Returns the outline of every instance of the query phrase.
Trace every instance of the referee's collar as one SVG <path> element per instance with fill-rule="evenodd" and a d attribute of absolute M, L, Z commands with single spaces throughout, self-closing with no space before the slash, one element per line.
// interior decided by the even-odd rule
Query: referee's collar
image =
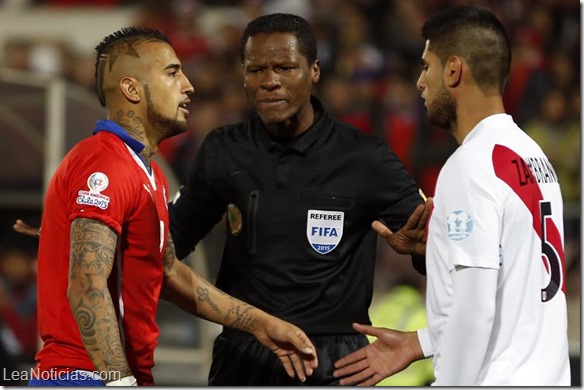
<path fill-rule="evenodd" d="M 269 135 L 267 130 L 256 113 L 253 114 L 252 123 L 252 131 L 256 132 L 260 142 L 264 144 L 269 150 L 274 149 L 282 150 L 286 149 L 290 149 L 302 154 L 318 141 L 324 137 L 329 127 L 327 124 L 329 123 L 328 115 L 325 110 L 323 105 L 317 97 L 311 96 L 310 100 L 315 114 L 318 118 L 308 129 L 301 134 L 295 137 L 287 145 L 282 145 L 273 140 Z"/>

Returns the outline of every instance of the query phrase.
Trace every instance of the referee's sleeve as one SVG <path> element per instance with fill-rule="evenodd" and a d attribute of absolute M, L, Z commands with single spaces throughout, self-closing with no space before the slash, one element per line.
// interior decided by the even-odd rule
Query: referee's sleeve
<path fill-rule="evenodd" d="M 169 205 L 170 231 L 175 247 L 177 257 L 182 260 L 192 252 L 199 241 L 206 236 L 211 229 L 219 222 L 225 210 L 212 182 L 212 169 L 217 169 L 217 154 L 209 151 L 213 149 L 208 136 L 198 151 L 185 186 L 181 187 L 177 198 Z"/>

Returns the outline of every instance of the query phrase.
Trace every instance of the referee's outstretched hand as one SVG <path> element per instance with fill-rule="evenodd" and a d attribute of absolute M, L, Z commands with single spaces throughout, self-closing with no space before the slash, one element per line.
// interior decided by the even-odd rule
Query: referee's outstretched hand
<path fill-rule="evenodd" d="M 316 353 L 316 349 L 308 337 L 301 329 L 294 325 L 285 321 L 279 319 L 266 313 L 265 321 L 263 317 L 260 325 L 253 333 L 257 339 L 279 357 L 287 373 L 291 377 L 298 377 L 303 383 L 309 375 L 310 376 L 318 365 L 318 359 Z"/>
<path fill-rule="evenodd" d="M 340 385 L 372 386 L 384 379 L 408 367 L 411 363 L 424 357 L 416 332 L 405 332 L 353 323 L 353 328 L 360 333 L 377 337 L 376 341 L 338 360 L 335 365 L 334 377 L 341 378 Z"/>
<path fill-rule="evenodd" d="M 408 219 L 405 225 L 395 233 L 392 231 L 380 221 L 374 221 L 371 226 L 378 234 L 382 236 L 393 249 L 400 254 L 424 256 L 426 251 L 427 229 L 427 224 L 433 205 L 433 198 L 429 197 L 424 204 L 420 204 L 414 211 Z"/>

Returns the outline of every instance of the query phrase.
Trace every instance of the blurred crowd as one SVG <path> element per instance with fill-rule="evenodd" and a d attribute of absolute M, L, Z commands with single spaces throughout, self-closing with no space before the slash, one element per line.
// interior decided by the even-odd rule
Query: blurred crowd
<path fill-rule="evenodd" d="M 209 131 L 219 126 L 237 121 L 245 115 L 248 108 L 241 79 L 239 46 L 242 32 L 248 21 L 263 14 L 275 12 L 288 12 L 301 15 L 311 22 L 316 32 L 322 73 L 316 92 L 334 116 L 385 140 L 402 160 L 427 195 L 433 194 L 438 171 L 457 145 L 447 131 L 430 126 L 425 117 L 425 110 L 415 85 L 421 69 L 420 59 L 424 43 L 420 34 L 421 26 L 429 16 L 444 8 L 463 3 L 484 5 L 496 13 L 508 28 L 513 50 L 512 70 L 504 98 L 507 110 L 521 127 L 539 143 L 551 160 L 558 174 L 566 203 L 566 257 L 569 278 L 568 291 L 580 307 L 580 149 L 581 110 L 580 95 L 580 4 L 573 0 L 219 0 L 29 0 L 27 7 L 105 7 L 115 12 L 116 7 L 132 7 L 136 10 L 134 23 L 159 28 L 168 34 L 195 89 L 192 99 L 190 132 L 163 142 L 160 152 L 169 163 L 180 182 L 184 181 L 199 144 Z M 49 73 L 65 78 L 90 90 L 94 89 L 94 53 L 77 53 L 66 40 L 46 38 L 35 40 L 7 37 L 0 66 Z M 398 277 L 387 281 L 386 288 L 401 283 Z M 213 10 L 213 24 L 204 18 Z"/>
<path fill-rule="evenodd" d="M 29 7 L 74 7 L 95 6 L 107 8 L 132 7 L 136 10 L 134 24 L 153 26 L 165 31 L 170 37 L 196 90 L 192 106 L 191 131 L 186 135 L 166 141 L 161 153 L 172 165 L 181 181 L 199 142 L 209 130 L 223 124 L 234 122 L 246 114 L 247 106 L 242 88 L 239 54 L 239 42 L 242 31 L 248 21 L 262 14 L 281 11 L 299 14 L 311 21 L 317 33 L 322 75 L 316 92 L 338 118 L 384 139 L 405 163 L 426 193 L 432 195 L 438 170 L 456 145 L 447 132 L 428 125 L 415 83 L 420 71 L 420 57 L 424 44 L 419 29 L 428 16 L 445 7 L 472 1 L 462 0 L 170 0 L 28 0 Z M 580 6 L 572 0 L 483 0 L 471 2 L 484 5 L 495 11 L 508 28 L 513 47 L 513 68 L 505 96 L 506 107 L 520 125 L 543 146 L 558 172 L 566 202 L 580 202 Z M 3 66 L 55 74 L 90 89 L 94 88 L 94 53 L 76 53 L 67 41 L 48 38 L 33 40 L 10 36 L 3 47 Z M 210 9 L 216 10 L 212 28 L 203 18 Z"/>
<path fill-rule="evenodd" d="M 37 350 L 38 343 L 36 301 L 37 303 L 36 287 L 37 240 L 14 232 L 7 232 L 0 241 L 0 367 L 9 372 L 28 368 L 33 360 Z M 0 378 L 0 384 L 11 385 L 23 383 L 12 381 L 6 382 L 6 374 Z"/>

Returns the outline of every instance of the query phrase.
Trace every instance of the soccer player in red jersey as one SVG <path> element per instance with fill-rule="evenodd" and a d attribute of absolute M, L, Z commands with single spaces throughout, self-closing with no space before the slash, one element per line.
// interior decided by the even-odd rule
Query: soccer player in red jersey
<path fill-rule="evenodd" d="M 35 376 L 28 385 L 152 385 L 153 356 L 159 333 L 155 318 L 159 297 L 166 299 L 191 313 L 218 323 L 249 332 L 279 356 L 288 374 L 304 380 L 318 366 L 314 346 L 299 328 L 223 293 L 177 259 L 168 229 L 168 186 L 162 171 L 151 159 L 162 140 L 187 130 L 189 95 L 195 90 L 182 71 L 181 64 L 166 36 L 156 30 L 132 27 L 122 29 L 106 37 L 96 48 L 96 78 L 98 95 L 108 114 L 108 120 L 98 121 L 92 136 L 77 144 L 66 156 L 57 169 L 47 189 L 41 228 L 38 269 L 39 329 L 44 345 L 38 353 Z"/>

